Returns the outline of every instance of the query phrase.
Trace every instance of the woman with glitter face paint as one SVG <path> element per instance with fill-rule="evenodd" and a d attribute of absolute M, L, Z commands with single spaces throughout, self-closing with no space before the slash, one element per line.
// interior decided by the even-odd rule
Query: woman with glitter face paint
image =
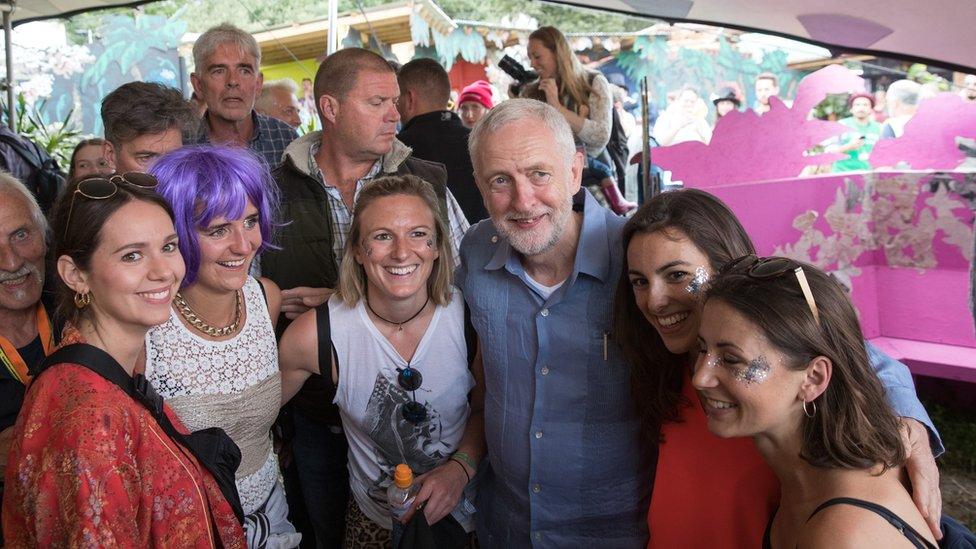
<path fill-rule="evenodd" d="M 631 366 L 632 393 L 641 419 L 644 444 L 658 448 L 658 461 L 648 519 L 650 538 L 648 547 L 705 547 L 752 548 L 759 545 L 767 522 L 779 500 L 779 481 L 750 440 L 742 438 L 722 439 L 709 433 L 706 412 L 690 380 L 697 357 L 702 298 L 711 278 L 723 266 L 740 257 L 754 253 L 754 246 L 736 216 L 718 198 L 699 190 L 687 189 L 658 195 L 639 209 L 625 226 L 621 240 L 627 252 L 614 303 L 614 337 Z M 867 350 L 872 366 L 881 374 L 888 398 L 906 433 L 907 468 L 915 488 L 914 497 L 930 526 L 937 531 L 941 507 L 937 471 L 929 444 L 938 452 L 942 445 L 916 395 L 907 368 L 869 346 Z M 762 364 L 742 374 L 754 380 L 763 377 Z"/>
<path fill-rule="evenodd" d="M 750 437 L 781 483 L 779 508 L 768 524 L 763 547 L 934 547 L 935 538 L 899 477 L 905 457 L 897 419 L 885 402 L 884 388 L 870 366 L 856 312 L 843 287 L 820 270 L 787 258 L 746 256 L 729 263 L 710 284 L 702 308 L 697 347 L 697 362 L 692 381 L 707 415 L 709 431 L 720 437 Z"/>
<path fill-rule="evenodd" d="M 291 398 L 311 375 L 325 375 L 341 414 L 344 431 L 349 444 L 350 499 L 345 530 L 345 546 L 367 548 L 397 546 L 387 494 L 397 464 L 408 464 L 420 488 L 410 510 L 400 521 L 409 522 L 416 508 L 435 529 L 452 528 L 459 537 L 474 527 L 466 489 L 485 451 L 480 358 L 472 357 L 475 341 L 466 325 L 463 298 L 453 285 L 453 262 L 449 236 L 432 186 L 418 177 L 409 175 L 377 178 L 359 193 L 341 263 L 338 293 L 321 306 L 300 316 L 288 327 L 280 342 L 284 402 Z"/>

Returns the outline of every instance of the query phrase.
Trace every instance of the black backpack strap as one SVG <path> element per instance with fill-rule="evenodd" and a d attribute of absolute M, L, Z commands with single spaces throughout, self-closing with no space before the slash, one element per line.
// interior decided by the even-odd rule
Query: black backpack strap
<path fill-rule="evenodd" d="M 332 381 L 332 365 L 334 360 L 337 376 L 338 379 L 339 369 L 339 364 L 337 354 L 331 338 L 331 324 L 329 306 L 329 300 L 327 300 L 316 308 L 316 320 L 317 342 L 318 363 L 320 375 L 323 377 L 323 383 L 329 388 L 333 398 L 337 390 L 337 383 Z M 328 342 L 327 346 L 324 342 Z"/>
<path fill-rule="evenodd" d="M 256 280 L 261 291 L 264 302 L 266 306 L 268 305 L 268 301 L 266 289 L 262 283 L 260 278 L 257 278 Z"/>
<path fill-rule="evenodd" d="M 164 411 L 163 398 L 158 394 L 145 376 L 141 374 L 130 376 L 114 358 L 103 350 L 88 344 L 77 343 L 62 347 L 47 357 L 40 367 L 34 380 L 53 365 L 64 363 L 78 364 L 89 369 L 117 386 L 131 398 L 145 407 L 164 431 L 172 440 L 191 453 L 204 468 L 211 472 L 216 478 L 217 474 L 211 469 L 213 460 L 201 455 L 194 446 L 188 443 L 185 435 L 177 430 Z M 243 521 L 243 513 L 240 509 L 239 499 L 232 501 L 231 495 L 225 492 L 224 494 L 239 520 Z"/>
<path fill-rule="evenodd" d="M 57 349 L 45 359 L 38 369 L 38 376 L 53 365 L 63 363 L 73 363 L 81 365 L 93 371 L 116 385 L 134 399 L 134 388 L 132 384 L 133 378 L 129 376 L 111 355 L 96 347 L 86 344 L 72 344 Z"/>
<path fill-rule="evenodd" d="M 916 530 L 897 515 L 885 507 L 875 503 L 859 499 L 846 497 L 837 497 L 826 501 L 819 505 L 808 518 L 807 521 L 824 509 L 832 506 L 844 504 L 862 508 L 873 512 L 883 518 L 899 531 L 916 547 L 920 549 L 937 549 L 937 547 L 927 540 Z"/>
<path fill-rule="evenodd" d="M 130 377 L 113 357 L 103 350 L 88 344 L 73 344 L 62 347 L 47 357 L 40 368 L 39 375 L 55 364 L 64 363 L 74 363 L 85 367 L 116 385 L 134 400 L 145 406 L 167 434 L 169 436 L 193 453 L 193 449 L 185 444 L 184 435 L 178 431 L 164 412 L 163 399 L 155 390 L 147 379 L 141 373 Z"/>

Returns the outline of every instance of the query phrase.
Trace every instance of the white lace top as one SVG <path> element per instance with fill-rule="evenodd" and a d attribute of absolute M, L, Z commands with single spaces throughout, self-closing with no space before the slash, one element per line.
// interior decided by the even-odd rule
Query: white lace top
<path fill-rule="evenodd" d="M 273 451 L 269 432 L 279 410 L 281 394 L 276 341 L 265 301 L 258 281 L 249 276 L 243 288 L 246 315 L 245 324 L 233 338 L 223 341 L 209 341 L 192 332 L 180 320 L 176 311 L 172 311 L 168 322 L 150 330 L 147 336 L 146 376 L 170 405 L 188 429 L 194 431 L 210 427 L 222 427 L 240 448 L 243 457 L 236 478 L 244 513 L 252 513 L 264 503 L 277 480 L 278 471 L 277 458 Z"/>

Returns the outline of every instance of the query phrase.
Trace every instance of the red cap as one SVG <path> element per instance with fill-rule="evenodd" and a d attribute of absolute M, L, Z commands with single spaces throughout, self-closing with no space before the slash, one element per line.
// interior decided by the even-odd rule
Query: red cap
<path fill-rule="evenodd" d="M 493 108 L 492 91 L 489 83 L 483 80 L 478 80 L 467 86 L 462 90 L 458 100 L 458 105 L 467 102 L 476 102 L 481 104 L 487 109 Z"/>
<path fill-rule="evenodd" d="M 868 99 L 873 109 L 875 105 L 875 99 L 874 95 L 868 92 L 857 92 L 850 95 L 848 101 L 848 109 L 852 106 L 854 101 L 859 98 Z"/>

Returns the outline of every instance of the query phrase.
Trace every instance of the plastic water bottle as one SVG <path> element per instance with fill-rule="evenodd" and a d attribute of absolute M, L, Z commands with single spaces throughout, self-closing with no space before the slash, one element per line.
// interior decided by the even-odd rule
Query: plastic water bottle
<path fill-rule="evenodd" d="M 399 521 L 405 515 L 412 505 L 418 490 L 414 482 L 413 472 L 408 465 L 402 463 L 397 465 L 394 472 L 393 483 L 389 486 L 387 494 L 392 520 L 392 540 L 394 549 L 398 546 L 406 526 Z"/>

